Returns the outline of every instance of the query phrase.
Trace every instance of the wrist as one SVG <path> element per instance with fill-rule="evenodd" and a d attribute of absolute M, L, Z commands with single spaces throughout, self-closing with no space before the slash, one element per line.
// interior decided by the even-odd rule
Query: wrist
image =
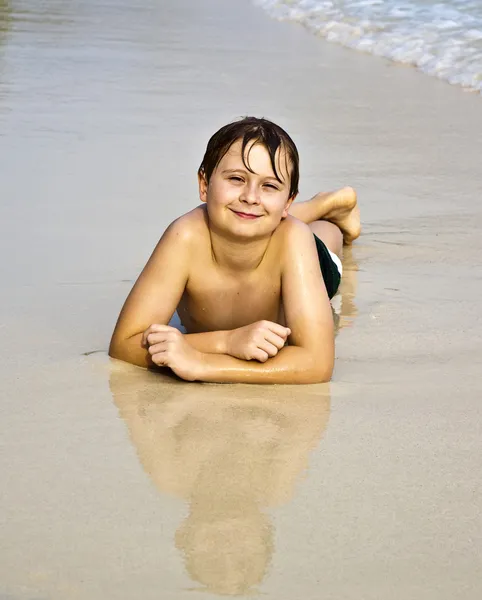
<path fill-rule="evenodd" d="M 224 331 L 219 332 L 223 335 L 220 336 L 218 350 L 220 354 L 222 354 L 231 355 L 230 348 L 230 341 L 232 333 L 232 331 L 228 330 Z"/>

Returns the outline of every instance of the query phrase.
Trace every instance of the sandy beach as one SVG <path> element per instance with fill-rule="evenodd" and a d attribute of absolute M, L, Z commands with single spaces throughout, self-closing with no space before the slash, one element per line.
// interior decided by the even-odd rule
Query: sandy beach
<path fill-rule="evenodd" d="M 1 336 L 0 571 L 0 600 L 143 600 L 263 596 L 275 600 L 476 600 L 481 597 L 482 511 L 482 376 L 482 200 L 482 98 L 411 69 L 325 42 L 295 23 L 278 22 L 247 0 L 154 0 L 62 2 L 58 0 L 0 0 L 0 328 Z M 364 233 L 345 254 L 343 287 L 333 302 L 337 325 L 335 372 L 331 384 L 311 386 L 253 386 L 180 383 L 109 359 L 107 349 L 112 329 L 126 295 L 167 224 L 197 204 L 196 172 L 209 136 L 224 123 L 244 114 L 268 117 L 286 128 L 297 144 L 301 155 L 301 198 L 349 184 L 358 189 Z"/>

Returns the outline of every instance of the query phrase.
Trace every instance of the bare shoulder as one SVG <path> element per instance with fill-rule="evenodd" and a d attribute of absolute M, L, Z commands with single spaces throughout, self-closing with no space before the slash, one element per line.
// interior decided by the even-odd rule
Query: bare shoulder
<path fill-rule="evenodd" d="M 205 231 L 207 227 L 202 207 L 198 207 L 174 220 L 163 233 L 141 274 L 139 280 L 150 285 L 176 278 L 187 280 L 193 260 L 196 256 L 206 236 Z"/>
<path fill-rule="evenodd" d="M 205 212 L 202 206 L 199 206 L 194 209 L 174 220 L 164 232 L 163 237 L 172 243 L 177 241 L 189 245 L 199 242 L 202 237 L 206 235 L 207 231 L 207 226 Z"/>
<path fill-rule="evenodd" d="M 279 235 L 284 237 L 286 239 L 290 239 L 291 237 L 306 236 L 311 234 L 311 230 L 309 226 L 298 219 L 289 215 L 283 220 L 278 227 L 276 231 Z"/>
<path fill-rule="evenodd" d="M 297 257 L 302 257 L 306 252 L 311 253 L 316 249 L 313 234 L 309 226 L 294 217 L 289 216 L 281 222 L 276 231 L 276 243 L 279 247 L 281 251 L 280 256 L 291 261 Z"/>

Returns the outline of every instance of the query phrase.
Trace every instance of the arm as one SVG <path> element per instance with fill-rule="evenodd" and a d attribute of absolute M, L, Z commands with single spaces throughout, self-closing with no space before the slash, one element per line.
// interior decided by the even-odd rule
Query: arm
<path fill-rule="evenodd" d="M 198 351 L 203 353 L 224 354 L 228 354 L 227 343 L 227 339 L 230 331 L 217 331 L 188 334 L 184 334 L 184 337 L 189 344 Z"/>
<path fill-rule="evenodd" d="M 210 354 L 198 351 L 189 346 L 178 333 L 168 328 L 165 339 L 161 344 L 150 349 L 156 364 L 170 366 L 177 374 L 186 379 L 210 382 L 253 383 L 317 383 L 329 380 L 333 369 L 334 353 L 334 331 L 331 309 L 318 262 L 314 240 L 310 230 L 306 225 L 293 221 L 286 224 L 286 239 L 283 244 L 282 275 L 283 302 L 287 324 L 291 330 L 290 346 L 282 348 L 275 356 L 264 363 L 242 360 L 223 354 Z"/>
<path fill-rule="evenodd" d="M 110 343 L 109 354 L 111 356 L 142 367 L 151 367 L 153 363 L 146 347 L 142 345 L 143 332 L 153 323 L 168 323 L 177 307 L 186 285 L 188 277 L 188 268 L 190 257 L 191 233 L 185 216 L 173 222 L 164 233 L 130 293 L 121 311 Z"/>
<path fill-rule="evenodd" d="M 188 334 L 184 336 L 190 345 L 200 352 L 205 353 L 226 354 L 244 360 L 256 360 L 263 362 L 276 355 L 281 348 L 283 348 L 291 331 L 287 328 L 277 323 L 265 320 L 261 320 L 232 330 L 218 331 L 195 334 Z"/>
<path fill-rule="evenodd" d="M 330 380 L 331 372 L 323 371 L 315 365 L 311 364 L 311 355 L 300 347 L 288 346 L 280 350 L 277 355 L 265 363 L 259 363 L 255 361 L 244 361 L 227 355 L 203 354 L 201 358 L 203 364 L 199 376 L 195 378 L 200 381 L 216 383 L 291 384 L 305 384 L 326 382 Z"/>

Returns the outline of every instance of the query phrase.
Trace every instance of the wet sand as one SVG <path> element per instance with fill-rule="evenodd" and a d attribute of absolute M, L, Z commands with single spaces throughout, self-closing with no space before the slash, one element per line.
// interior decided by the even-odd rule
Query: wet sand
<path fill-rule="evenodd" d="M 0 599 L 118 600 L 261 595 L 279 600 L 305 599 L 474 600 L 480 597 L 482 424 L 482 344 L 481 139 L 482 99 L 406 68 L 322 42 L 295 24 L 278 23 L 247 2 L 212 0 L 43 2 L 0 0 L 0 146 L 1 398 L 0 509 L 1 520 Z M 340 294 L 334 301 L 338 326 L 336 368 L 331 385 L 274 387 L 183 384 L 108 359 L 106 352 L 110 334 L 123 300 L 164 228 L 172 219 L 196 204 L 196 171 L 209 135 L 226 121 L 243 114 L 265 115 L 286 127 L 300 147 L 302 197 L 350 183 L 359 190 L 364 232 L 344 258 L 345 276 Z"/>

